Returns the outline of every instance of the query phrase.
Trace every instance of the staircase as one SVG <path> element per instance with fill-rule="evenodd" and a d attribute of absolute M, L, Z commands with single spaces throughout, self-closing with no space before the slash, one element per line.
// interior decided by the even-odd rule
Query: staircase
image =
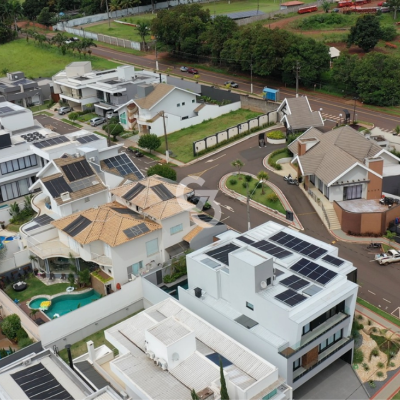
<path fill-rule="evenodd" d="M 341 229 L 341 226 L 336 214 L 336 213 L 333 207 L 331 208 L 325 209 L 325 213 L 324 213 L 329 223 L 330 230 Z"/>

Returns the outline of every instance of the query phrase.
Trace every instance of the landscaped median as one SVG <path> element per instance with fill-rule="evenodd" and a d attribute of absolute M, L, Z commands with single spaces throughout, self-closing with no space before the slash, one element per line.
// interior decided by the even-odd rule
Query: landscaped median
<path fill-rule="evenodd" d="M 300 230 L 304 229 L 301 223 L 295 214 L 293 209 L 284 195 L 278 187 L 271 182 L 264 183 L 264 193 L 263 195 L 261 185 L 256 189 L 254 195 L 252 192 L 254 191 L 255 187 L 258 182 L 258 178 L 254 175 L 242 172 L 243 179 L 239 180 L 237 174 L 229 173 L 222 177 L 219 183 L 219 188 L 223 193 L 244 203 L 247 203 L 247 188 L 242 184 L 246 182 L 245 175 L 250 176 L 252 178 L 249 185 L 249 192 L 251 195 L 250 203 L 251 207 L 255 208 L 267 214 Z M 293 221 L 286 220 L 286 210 L 293 212 Z M 236 179 L 237 183 L 232 185 L 231 179 Z M 277 199 L 272 195 L 276 195 Z"/>

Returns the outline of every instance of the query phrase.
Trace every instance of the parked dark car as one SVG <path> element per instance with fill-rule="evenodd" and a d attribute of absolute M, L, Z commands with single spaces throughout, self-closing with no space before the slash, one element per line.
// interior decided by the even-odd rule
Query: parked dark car
<path fill-rule="evenodd" d="M 194 68 L 188 68 L 187 71 L 188 73 L 193 74 L 198 74 L 198 70 Z"/>

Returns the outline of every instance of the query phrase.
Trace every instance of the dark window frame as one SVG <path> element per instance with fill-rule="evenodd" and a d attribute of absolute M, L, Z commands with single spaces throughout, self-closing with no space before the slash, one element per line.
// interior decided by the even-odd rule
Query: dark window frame
<path fill-rule="evenodd" d="M 11 173 L 16 172 L 34 167 L 38 166 L 38 163 L 36 155 L 28 155 L 30 156 L 26 156 L 0 163 L 0 170 L 2 175 L 7 175 Z M 14 169 L 14 163 L 18 164 L 18 169 Z M 22 160 L 25 167 L 21 168 L 22 162 L 19 161 Z M 27 166 L 27 159 L 29 159 L 29 166 Z M 3 172 L 3 168 L 5 168 L 7 172 Z"/>

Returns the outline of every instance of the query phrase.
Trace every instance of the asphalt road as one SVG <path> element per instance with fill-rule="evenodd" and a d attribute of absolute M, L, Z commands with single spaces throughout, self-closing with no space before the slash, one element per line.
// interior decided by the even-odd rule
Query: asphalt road
<path fill-rule="evenodd" d="M 371 262 L 374 256 L 372 252 L 368 251 L 365 244 L 361 245 L 342 242 L 336 242 L 324 225 L 303 193 L 298 187 L 289 185 L 283 181 L 282 177 L 273 173 L 269 173 L 269 180 L 280 188 L 289 201 L 305 229 L 304 233 L 323 241 L 333 244 L 339 248 L 339 256 L 351 261 L 358 269 L 359 296 L 386 311 L 391 313 L 400 307 L 400 294 L 398 289 L 400 281 L 399 276 L 400 264 L 394 264 L 384 267 L 380 266 L 375 262 Z M 246 205 L 216 190 L 221 177 L 227 173 L 234 171 L 231 162 L 239 157 L 245 164 L 243 171 L 256 174 L 263 169 L 262 161 L 265 156 L 281 146 L 277 145 L 269 145 L 265 148 L 258 148 L 257 136 L 248 139 L 195 164 L 183 167 L 177 169 L 178 175 L 178 181 L 184 179 L 188 176 L 193 178 L 189 186 L 197 190 L 209 190 L 217 192 L 215 199 L 221 206 L 222 212 L 221 221 L 236 230 L 242 232 L 247 230 Z M 250 213 L 251 226 L 255 227 L 270 220 L 282 223 L 252 207 Z M 204 181 L 203 186 L 199 185 L 201 177 Z"/>

